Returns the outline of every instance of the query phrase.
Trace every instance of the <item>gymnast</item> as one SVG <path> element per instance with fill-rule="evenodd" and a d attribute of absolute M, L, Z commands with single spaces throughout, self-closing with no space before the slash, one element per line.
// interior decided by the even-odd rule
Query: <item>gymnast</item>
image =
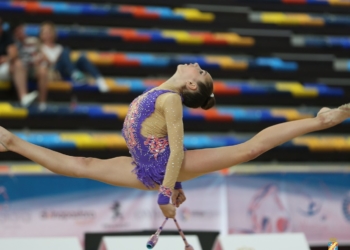
<path fill-rule="evenodd" d="M 0 152 L 11 151 L 23 156 L 58 174 L 72 177 L 92 179 L 113 185 L 146 190 L 158 190 L 158 204 L 165 217 L 174 218 L 176 214 L 176 210 L 186 199 L 181 183 L 209 173 L 250 161 L 265 152 L 298 136 L 308 133 L 333 127 L 350 117 L 350 103 L 335 109 L 323 108 L 318 112 L 317 117 L 282 123 L 266 128 L 249 140 L 239 145 L 186 151 L 183 145 L 184 133 L 182 117 L 183 113 L 182 107 L 209 109 L 215 105 L 215 98 L 213 92 L 213 81 L 209 73 L 196 64 L 179 65 L 176 72 L 169 80 L 137 97 L 131 104 L 124 122 L 122 133 L 132 157 L 118 157 L 104 160 L 100 159 L 69 156 L 26 142 L 0 126 Z"/>

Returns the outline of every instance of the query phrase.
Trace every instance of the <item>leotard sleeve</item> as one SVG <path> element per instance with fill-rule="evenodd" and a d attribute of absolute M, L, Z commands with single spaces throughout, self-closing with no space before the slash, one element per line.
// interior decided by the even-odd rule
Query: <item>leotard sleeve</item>
<path fill-rule="evenodd" d="M 170 154 L 168 162 L 166 167 L 166 171 L 162 186 L 173 189 L 177 180 L 184 157 L 183 141 L 184 139 L 183 116 L 182 101 L 180 96 L 176 94 L 171 94 L 166 97 L 162 106 L 166 123 L 170 150 Z"/>

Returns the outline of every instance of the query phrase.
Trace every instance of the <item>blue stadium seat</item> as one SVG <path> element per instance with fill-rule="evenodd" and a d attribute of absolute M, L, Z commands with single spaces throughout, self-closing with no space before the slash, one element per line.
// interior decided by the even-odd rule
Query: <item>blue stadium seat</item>
<path fill-rule="evenodd" d="M 253 60 L 250 63 L 250 67 L 254 67 L 252 68 L 259 67 L 267 67 L 275 71 L 294 71 L 298 70 L 298 64 L 295 62 L 285 62 L 279 58 L 270 58 L 260 57 Z"/>

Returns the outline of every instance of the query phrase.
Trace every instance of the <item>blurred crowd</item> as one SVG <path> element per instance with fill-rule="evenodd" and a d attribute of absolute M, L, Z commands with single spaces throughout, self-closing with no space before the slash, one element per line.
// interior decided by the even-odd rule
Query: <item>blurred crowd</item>
<path fill-rule="evenodd" d="M 96 67 L 82 54 L 75 62 L 71 60 L 69 48 L 63 46 L 56 42 L 56 32 L 55 25 L 50 22 L 45 22 L 41 24 L 39 37 L 32 37 L 26 35 L 24 23 L 19 23 L 15 25 L 11 25 L 11 28 L 4 28 L 3 20 L 0 17 L 0 81 L 12 81 L 16 90 L 19 100 L 21 106 L 26 107 L 30 106 L 38 98 L 38 107 L 40 111 L 46 110 L 48 83 L 63 80 L 71 81 L 75 84 L 88 84 L 92 80 L 98 87 L 101 92 L 108 92 L 107 84 Z M 28 81 L 33 81 L 37 83 L 37 91 L 28 92 Z"/>

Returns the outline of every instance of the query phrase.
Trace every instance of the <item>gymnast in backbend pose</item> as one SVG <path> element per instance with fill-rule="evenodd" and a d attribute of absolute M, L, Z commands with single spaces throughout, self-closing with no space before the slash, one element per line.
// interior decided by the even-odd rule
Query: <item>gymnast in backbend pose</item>
<path fill-rule="evenodd" d="M 55 173 L 67 176 L 93 179 L 113 185 L 148 190 L 159 190 L 158 201 L 160 208 L 165 216 L 171 218 L 175 217 L 176 209 L 174 205 L 178 206 L 186 200 L 185 196 L 180 183 L 202 175 L 252 160 L 267 151 L 300 135 L 329 128 L 338 124 L 350 117 L 350 103 L 336 109 L 322 108 L 315 118 L 310 118 L 278 124 L 265 129 L 246 142 L 238 145 L 217 148 L 194 150 L 186 150 L 183 145 L 184 133 L 182 117 L 182 106 L 207 109 L 213 107 L 215 103 L 213 92 L 213 81 L 209 73 L 201 69 L 197 63 L 188 65 L 179 65 L 175 74 L 168 80 L 159 86 L 148 91 L 136 98 L 131 104 L 124 122 L 122 133 L 132 157 L 120 157 L 104 160 L 93 158 L 85 158 L 68 156 L 57 152 L 31 144 L 17 137 L 0 126 L 0 152 L 11 151 L 19 154 L 41 165 Z"/>

